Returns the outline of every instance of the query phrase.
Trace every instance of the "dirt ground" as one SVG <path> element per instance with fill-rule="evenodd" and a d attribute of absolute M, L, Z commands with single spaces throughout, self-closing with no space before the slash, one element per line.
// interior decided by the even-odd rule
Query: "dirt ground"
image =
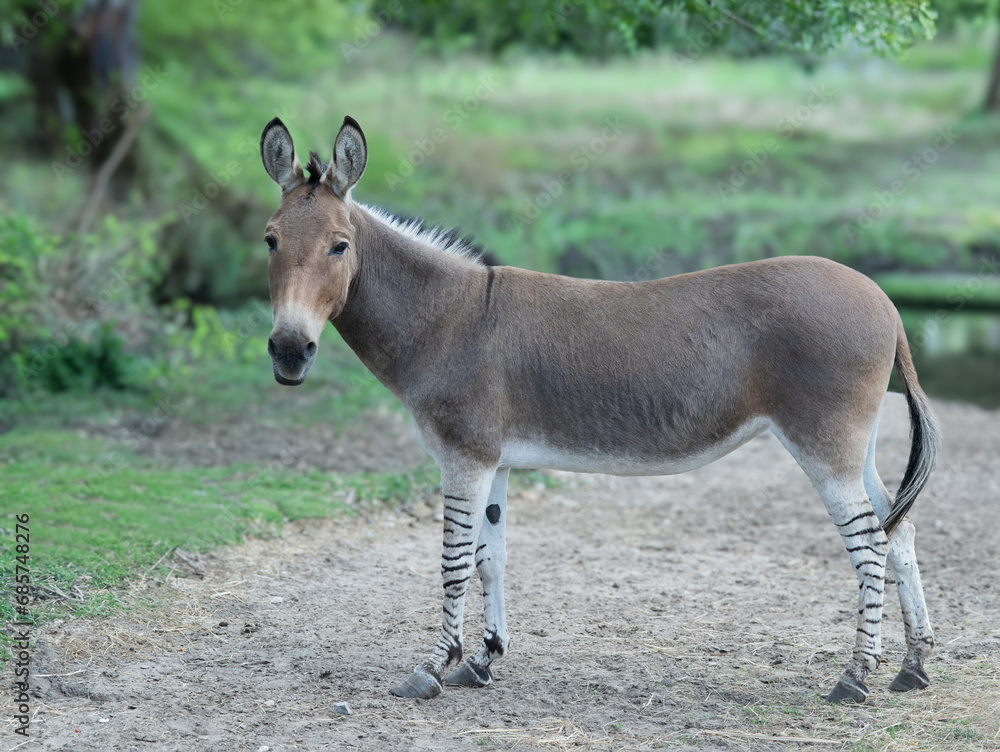
<path fill-rule="evenodd" d="M 398 700 L 387 693 L 433 646 L 440 621 L 439 511 L 420 503 L 392 513 L 372 510 L 356 519 L 289 524 L 281 539 L 257 540 L 184 564 L 162 584 L 146 579 L 125 596 L 159 598 L 159 608 L 131 619 L 67 621 L 45 628 L 35 654 L 32 738 L 21 749 L 117 752 L 340 750 L 629 749 L 769 750 L 773 749 L 936 750 L 1000 748 L 1000 500 L 998 415 L 967 406 L 939 404 L 946 444 L 935 475 L 912 513 L 924 583 L 939 647 L 926 666 L 933 683 L 926 691 L 897 696 L 886 691 L 903 655 L 902 624 L 893 586 L 887 589 L 884 664 L 869 680 L 872 696 L 865 706 L 830 706 L 822 701 L 851 653 L 857 585 L 843 545 L 807 479 L 775 439 L 767 434 L 713 465 L 680 476 L 639 478 L 558 474 L 559 488 L 530 487 L 510 498 L 508 608 L 512 637 L 509 655 L 494 665 L 497 682 L 483 690 L 449 688 L 433 701 Z M 908 421 L 901 397 L 891 394 L 882 421 L 880 471 L 890 489 L 900 481 L 908 448 Z M 475 586 L 467 607 L 466 646 L 472 649 L 482 632 L 481 599 Z M 0 749 L 16 749 L 22 741 L 7 724 Z M 336 702 L 350 703 L 351 716 L 333 711 Z"/>

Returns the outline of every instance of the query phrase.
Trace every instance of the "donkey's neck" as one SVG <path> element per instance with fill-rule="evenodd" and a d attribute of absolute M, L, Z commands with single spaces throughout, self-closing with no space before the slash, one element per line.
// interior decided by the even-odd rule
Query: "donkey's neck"
<path fill-rule="evenodd" d="M 462 301 L 467 288 L 486 276 L 486 269 L 477 262 L 445 253 L 392 227 L 356 203 L 351 210 L 351 220 L 355 230 L 354 243 L 358 263 L 344 309 L 333 323 L 345 341 L 374 375 L 403 401 L 406 387 L 419 379 L 419 371 L 435 367 L 426 344 L 434 337 L 439 337 L 461 317 Z"/>

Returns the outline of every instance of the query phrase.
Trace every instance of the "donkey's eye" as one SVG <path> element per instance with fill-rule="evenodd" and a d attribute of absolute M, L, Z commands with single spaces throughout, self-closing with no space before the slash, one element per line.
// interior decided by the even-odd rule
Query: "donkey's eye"
<path fill-rule="evenodd" d="M 268 249 L 272 252 L 276 250 L 277 244 L 276 239 L 272 236 L 267 236 L 265 239 Z"/>
<path fill-rule="evenodd" d="M 342 241 L 333 246 L 328 255 L 332 256 L 337 255 L 341 255 L 348 249 L 349 245 L 347 241 Z"/>

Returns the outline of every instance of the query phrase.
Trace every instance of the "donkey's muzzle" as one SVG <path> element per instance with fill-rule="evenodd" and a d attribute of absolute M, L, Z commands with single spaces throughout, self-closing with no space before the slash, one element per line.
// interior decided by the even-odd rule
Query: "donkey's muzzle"
<path fill-rule="evenodd" d="M 268 341 L 268 352 L 272 360 L 273 375 L 279 384 L 293 386 L 302 384 L 313 362 L 317 348 L 316 343 L 294 335 L 272 336 Z"/>

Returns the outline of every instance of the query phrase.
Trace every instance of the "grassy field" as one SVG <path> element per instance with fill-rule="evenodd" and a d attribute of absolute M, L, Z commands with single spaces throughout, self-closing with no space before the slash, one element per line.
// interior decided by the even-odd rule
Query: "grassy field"
<path fill-rule="evenodd" d="M 266 443 L 324 422 L 334 426 L 346 426 L 368 412 L 402 410 L 341 342 L 332 337 L 322 348 L 314 377 L 294 395 L 276 388 L 263 344 L 257 356 L 232 359 L 211 357 L 187 367 L 182 375 L 145 393 L 108 390 L 45 396 L 42 401 L 0 402 L 0 420 L 8 430 L 0 435 L 0 476 L 4 513 L 0 566 L 5 573 L 14 571 L 13 514 L 30 513 L 32 579 L 42 619 L 68 611 L 81 615 L 113 612 L 116 588 L 141 571 L 156 576 L 156 564 L 174 548 L 196 551 L 239 541 L 246 535 L 273 535 L 287 520 L 363 512 L 370 504 L 414 503 L 430 493 L 438 482 L 432 462 L 404 472 L 323 472 L 298 468 L 293 452 L 266 463 L 237 462 L 223 466 L 195 466 L 178 457 L 150 457 L 148 450 L 167 421 L 181 422 L 194 432 L 250 419 L 258 441 Z M 12 615 L 12 604 L 5 599 L 0 605 L 5 620 Z"/>
<path fill-rule="evenodd" d="M 410 60 L 409 40 L 385 32 L 351 62 L 335 59 L 307 80 L 190 80 L 176 68 L 149 95 L 156 123 L 141 135 L 163 195 L 134 195 L 125 208 L 139 214 L 151 199 L 163 202 L 192 251 L 187 272 L 220 298 L 266 297 L 266 254 L 260 235 L 278 196 L 260 166 L 257 145 L 262 126 L 277 113 L 287 122 L 300 150 L 328 151 L 344 114 L 358 118 L 368 137 L 370 160 L 357 199 L 475 232 L 502 263 L 611 279 L 643 279 L 780 254 L 807 253 L 834 257 L 876 276 L 896 300 L 924 306 L 907 319 L 912 338 L 938 313 L 953 321 L 975 306 L 985 318 L 970 357 L 964 342 L 945 348 L 940 393 L 969 380 L 995 391 L 1000 205 L 1000 131 L 995 120 L 973 114 L 985 84 L 990 51 L 985 37 L 936 42 L 916 48 L 904 62 L 891 62 L 843 54 L 808 70 L 788 59 L 730 60 L 706 57 L 680 65 L 669 52 L 600 64 L 555 57 L 491 61 L 476 57 Z M 149 457 L 142 427 L 172 419 L 207 428 L 235 422 L 263 443 L 298 426 L 357 426 L 378 413 L 398 414 L 401 409 L 335 336 L 326 335 L 314 373 L 293 399 L 275 395 L 262 325 L 235 358 L 209 352 L 143 390 L 28 395 L 24 401 L 0 401 L 0 509 L 3 521 L 0 567 L 12 571 L 11 514 L 32 514 L 32 563 L 41 615 L 107 613 L 115 609 L 115 589 L 140 572 L 150 573 L 172 548 L 197 550 L 273 532 L 287 519 L 357 513 L 367 503 L 399 503 L 429 495 L 437 481 L 432 465 L 400 472 L 322 472 L 235 462 L 210 468 Z M 82 173 L 54 185 L 49 165 L 13 158 L 1 177 L 0 208 L 31 214 L 56 231 L 70 227 L 66 207 L 87 188 Z M 224 181 L 219 197 L 185 220 L 183 210 L 213 181 Z M 940 336 L 915 350 L 929 363 Z M 190 117 L 192 90 L 203 104 L 197 122 Z"/>

